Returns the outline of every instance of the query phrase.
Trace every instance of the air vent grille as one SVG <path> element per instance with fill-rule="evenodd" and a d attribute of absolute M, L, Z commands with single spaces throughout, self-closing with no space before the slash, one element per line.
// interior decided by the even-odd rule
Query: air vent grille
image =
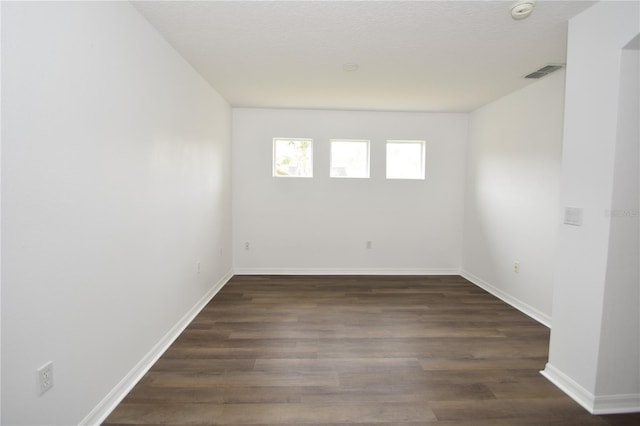
<path fill-rule="evenodd" d="M 532 79 L 538 79 L 543 77 L 549 74 L 562 68 L 563 68 L 563 65 L 547 65 L 525 76 L 525 78 Z"/>

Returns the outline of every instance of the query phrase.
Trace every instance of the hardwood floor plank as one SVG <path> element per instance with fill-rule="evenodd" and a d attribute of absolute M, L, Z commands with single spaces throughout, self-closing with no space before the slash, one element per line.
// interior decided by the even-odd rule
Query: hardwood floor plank
<path fill-rule="evenodd" d="M 235 424 L 239 423 L 250 424 L 266 422 L 284 425 L 290 425 L 313 424 L 319 422 L 349 423 L 368 422 L 374 423 L 385 422 L 399 423 L 406 422 L 422 422 L 426 423 L 435 420 L 435 416 L 425 404 L 415 403 L 380 403 L 376 404 L 360 403 L 350 403 L 342 404 L 338 403 L 326 404 L 300 403 L 302 404 L 255 404 L 243 405 L 233 404 L 225 405 L 218 424 Z"/>
<path fill-rule="evenodd" d="M 229 372 L 212 372 L 203 373 L 199 372 L 179 373 L 151 373 L 152 385 L 156 387 L 184 388 L 219 387 L 231 383 L 235 386 L 258 387 L 265 386 L 270 387 L 305 386 L 338 386 L 338 377 L 337 373 L 290 372 L 268 373 L 256 371 L 247 372 L 243 371 L 233 371 Z"/>
<path fill-rule="evenodd" d="M 548 399 L 525 398 L 523 399 L 491 400 L 473 401 L 458 401 L 432 402 L 431 407 L 438 420 L 451 420 L 471 422 L 477 419 L 496 419 L 511 420 L 515 423 L 522 418 L 536 418 L 539 424 L 546 424 L 551 421 L 563 421 L 568 422 L 577 417 L 584 417 L 584 409 L 576 404 L 571 406 L 561 398 Z M 596 417 L 585 417 L 582 425 L 601 424 L 600 420 Z"/>
<path fill-rule="evenodd" d="M 156 425 L 175 424 L 184 425 L 207 424 L 217 424 L 217 419 L 221 418 L 224 409 L 224 405 L 218 404 L 206 404 L 180 403 L 168 401 L 158 404 L 124 402 L 119 405 L 117 413 L 112 414 L 114 423 L 106 423 L 110 424 L 133 425 Z"/>
<path fill-rule="evenodd" d="M 246 371 L 252 371 L 255 366 L 255 359 L 184 359 L 168 358 L 162 357 L 154 364 L 154 372 L 158 373 L 163 372 L 174 372 L 181 373 L 188 372 L 205 374 L 208 372 Z"/>
<path fill-rule="evenodd" d="M 177 425 L 198 424 L 246 426 L 302 425 L 333 426 L 349 424 L 385 426 L 479 426 L 530 425 L 631 426 L 640 424 L 640 415 L 592 416 L 538 373 L 547 361 L 549 330 L 459 276 L 236 276 L 217 294 L 106 420 L 104 425 Z"/>
<path fill-rule="evenodd" d="M 316 371 L 329 372 L 333 371 L 340 372 L 378 372 L 383 371 L 388 372 L 402 370 L 416 371 L 421 365 L 417 358 L 371 358 L 367 359 L 359 358 L 338 358 L 334 359 L 324 358 L 316 359 L 259 359 L 255 361 L 254 370 L 258 371 L 283 372 L 287 371 L 289 372 Z"/>
<path fill-rule="evenodd" d="M 427 371 L 458 370 L 493 370 L 523 368 L 538 371 L 544 369 L 545 363 L 540 357 L 528 358 L 523 357 L 499 358 L 457 358 L 435 357 L 434 358 L 422 359 L 419 361 L 422 368 Z"/>
<path fill-rule="evenodd" d="M 348 402 L 371 403 L 396 402 L 406 402 L 419 403 L 427 405 L 432 401 L 450 401 L 495 399 L 495 396 L 485 384 L 478 383 L 470 384 L 447 384 L 435 386 L 429 386 L 422 383 L 409 383 L 405 384 L 391 383 L 369 384 L 365 386 L 342 387 L 335 389 L 303 389 L 301 398 L 302 402 L 344 403 Z"/>

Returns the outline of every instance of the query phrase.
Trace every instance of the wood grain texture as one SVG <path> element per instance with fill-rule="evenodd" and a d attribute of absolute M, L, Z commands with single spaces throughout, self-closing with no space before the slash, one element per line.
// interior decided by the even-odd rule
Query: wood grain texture
<path fill-rule="evenodd" d="M 523 314 L 458 276 L 419 277 L 327 276 L 236 276 L 220 291 L 106 420 L 105 425 L 197 424 L 244 425 L 463 425 L 639 425 L 640 414 L 593 417 L 539 374 L 547 361 L 549 330 Z"/>

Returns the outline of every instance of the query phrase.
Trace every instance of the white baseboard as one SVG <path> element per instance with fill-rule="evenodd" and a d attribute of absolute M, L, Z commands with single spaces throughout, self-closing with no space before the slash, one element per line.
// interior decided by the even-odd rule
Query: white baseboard
<path fill-rule="evenodd" d="M 636 412 L 640 412 L 640 394 L 624 394 L 622 395 L 617 395 L 595 396 L 593 411 L 593 414 L 601 415 L 608 414 L 619 414 Z"/>
<path fill-rule="evenodd" d="M 583 387 L 568 376 L 547 362 L 544 370 L 540 371 L 541 374 L 557 387 L 592 414 L 593 415 L 594 395 L 588 391 Z"/>
<path fill-rule="evenodd" d="M 80 426 L 89 425 L 100 425 L 155 363 L 184 330 L 193 320 L 197 315 L 233 276 L 232 270 L 228 272 L 215 284 L 211 288 L 165 335 L 132 369 L 79 424 Z"/>
<path fill-rule="evenodd" d="M 564 373 L 547 362 L 544 370 L 539 372 L 561 390 L 573 399 L 590 413 L 596 415 L 615 414 L 640 412 L 640 394 L 603 395 L 595 396 Z"/>
<path fill-rule="evenodd" d="M 456 268 L 244 268 L 234 268 L 234 275 L 460 275 L 460 270 Z"/>
<path fill-rule="evenodd" d="M 550 316 L 544 313 L 522 301 L 506 293 L 467 271 L 461 270 L 460 275 L 474 284 L 507 303 L 535 320 L 549 328 L 551 328 L 552 320 Z"/>

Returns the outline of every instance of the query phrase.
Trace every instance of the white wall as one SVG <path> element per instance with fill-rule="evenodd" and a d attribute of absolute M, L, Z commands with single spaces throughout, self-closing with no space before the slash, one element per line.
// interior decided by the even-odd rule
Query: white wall
<path fill-rule="evenodd" d="M 231 268 L 230 237 L 230 107 L 127 2 L 29 3 L 2 3 L 2 424 L 77 424 L 82 421 L 99 421 L 100 412 L 87 417 L 134 369 L 191 309 L 227 278 Z M 54 388 L 40 397 L 36 390 L 36 369 L 51 359 L 54 364 Z M 196 273 L 196 261 L 201 261 L 202 273 Z"/>
<path fill-rule="evenodd" d="M 234 272 L 243 273 L 458 273 L 460 262 L 467 114 L 396 113 L 341 111 L 244 109 L 233 109 L 233 246 Z M 314 177 L 310 179 L 272 178 L 272 141 L 273 137 L 310 137 L 314 139 Z M 419 139 L 427 141 L 426 181 L 385 180 L 385 143 L 386 139 Z M 329 142 L 330 138 L 371 139 L 371 179 L 345 179 L 329 178 Z M 373 242 L 373 249 L 365 249 L 368 240 Z M 244 242 L 250 242 L 250 250 L 244 250 Z"/>
<path fill-rule="evenodd" d="M 609 247 L 603 309 L 602 339 L 598 361 L 598 375 L 596 379 L 597 392 L 606 395 L 618 393 L 631 394 L 640 392 L 640 372 L 638 362 L 640 355 L 640 343 L 638 339 L 640 314 L 638 300 L 640 296 L 640 268 L 639 171 L 639 156 L 640 124 L 638 120 L 640 113 L 639 103 L 640 99 L 640 69 L 639 64 L 640 50 L 625 50 L 622 52 L 617 140 L 615 151 L 614 177 L 611 210 L 605 213 L 611 216 Z"/>
<path fill-rule="evenodd" d="M 638 368 L 627 364 L 627 349 L 638 345 L 638 334 L 628 333 L 626 327 L 620 328 L 620 316 L 606 316 L 608 310 L 619 308 L 612 302 L 626 298 L 638 299 L 637 292 L 624 290 L 639 285 L 633 280 L 637 273 L 632 271 L 611 274 L 611 250 L 633 248 L 634 243 L 623 238 L 616 230 L 616 220 L 608 212 L 615 210 L 618 168 L 616 150 L 621 141 L 618 133 L 621 119 L 628 113 L 625 102 L 621 102 L 622 50 L 640 31 L 640 4 L 636 2 L 599 2 L 571 20 L 569 26 L 562 171 L 561 180 L 561 206 L 583 208 L 583 226 L 561 225 L 558 237 L 554 286 L 553 313 L 549 360 L 544 372 L 546 376 L 589 410 L 596 413 L 640 410 L 640 389 L 630 389 L 628 380 L 620 378 L 637 373 Z M 635 315 L 625 316 L 623 322 L 637 322 Z M 601 373 L 606 372 L 612 379 L 603 379 Z M 629 312 L 625 304 L 618 307 Z M 637 110 L 634 120 L 637 124 Z"/>
<path fill-rule="evenodd" d="M 479 109 L 470 114 L 463 253 L 463 276 L 496 294 L 545 324 L 550 324 L 553 289 L 553 251 L 558 224 L 557 211 L 559 191 L 564 90 L 564 71 L 559 71 Z M 514 273 L 514 262 L 519 262 L 520 272 Z"/>

